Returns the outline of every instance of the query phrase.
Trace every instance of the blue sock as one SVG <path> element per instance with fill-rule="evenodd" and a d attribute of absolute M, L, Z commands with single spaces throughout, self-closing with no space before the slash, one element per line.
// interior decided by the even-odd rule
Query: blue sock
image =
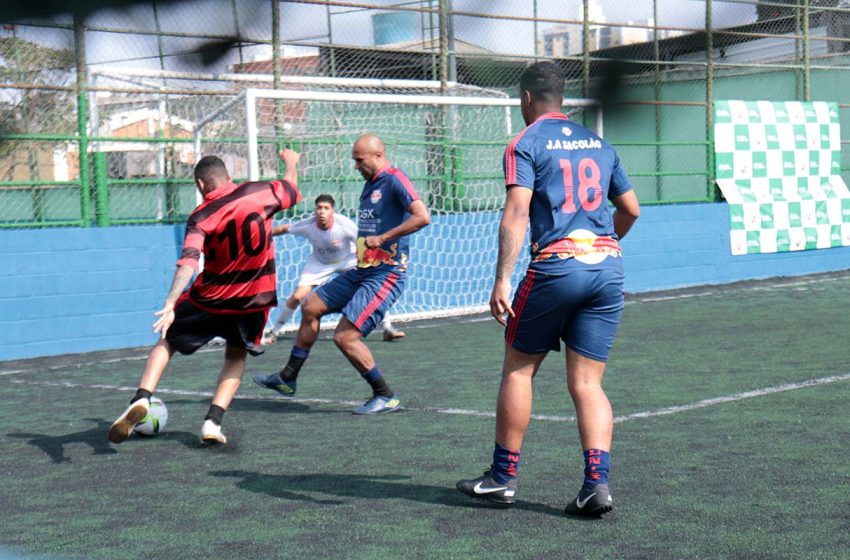
<path fill-rule="evenodd" d="M 493 454 L 491 476 L 493 480 L 499 484 L 504 484 L 517 476 L 517 470 L 521 452 L 520 450 L 515 451 L 509 450 L 496 443 L 495 444 Z"/>
<path fill-rule="evenodd" d="M 362 372 L 361 375 L 369 384 L 373 390 L 374 395 L 377 395 L 387 397 L 391 397 L 393 394 L 385 381 L 377 364 L 373 368 L 365 372 Z"/>
<path fill-rule="evenodd" d="M 294 345 L 291 352 L 291 356 L 299 359 L 306 360 L 309 354 L 309 350 L 305 349 L 295 346 Z"/>
<path fill-rule="evenodd" d="M 610 456 L 609 452 L 598 449 L 588 449 L 583 452 L 585 462 L 584 479 L 584 485 L 588 487 L 592 487 L 598 484 L 607 484 L 610 466 Z"/>

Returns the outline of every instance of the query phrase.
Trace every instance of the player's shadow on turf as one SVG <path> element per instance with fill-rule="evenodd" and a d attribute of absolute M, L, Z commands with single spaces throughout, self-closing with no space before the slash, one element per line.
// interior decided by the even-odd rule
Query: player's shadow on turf
<path fill-rule="evenodd" d="M 326 407 L 322 408 L 316 408 L 304 403 L 294 401 L 286 397 L 280 397 L 279 399 L 269 400 L 258 400 L 240 399 L 234 400 L 230 408 L 232 411 L 244 411 L 279 414 L 345 414 L 350 415 L 350 411 L 348 408 L 342 409 L 335 409 Z"/>
<path fill-rule="evenodd" d="M 460 494 L 455 488 L 423 485 L 409 482 L 410 477 L 401 475 L 313 474 L 303 474 L 271 475 L 247 471 L 210 471 L 211 476 L 242 479 L 235 482 L 238 488 L 282 499 L 328 505 L 339 505 L 347 502 L 333 498 L 401 499 L 453 507 L 494 507 L 482 502 L 475 502 Z M 563 517 L 563 510 L 545 505 L 528 502 L 518 502 L 514 508 Z M 331 498 L 314 497 L 314 494 L 324 494 Z"/>
<path fill-rule="evenodd" d="M 88 421 L 96 422 L 97 426 L 91 429 L 62 435 L 54 435 L 27 433 L 7 433 L 11 437 L 29 440 L 28 443 L 40 449 L 49 456 L 54 463 L 69 463 L 72 461 L 64 455 L 65 445 L 81 443 L 88 445 L 93 449 L 95 455 L 106 455 L 118 452 L 108 444 L 106 432 L 112 423 L 99 419 L 93 419 L 89 418 Z"/>
<path fill-rule="evenodd" d="M 40 449 L 49 456 L 53 463 L 70 463 L 71 459 L 65 456 L 65 449 L 67 445 L 76 444 L 84 444 L 92 447 L 94 455 L 109 455 L 118 453 L 116 448 L 107 441 L 106 433 L 112 423 L 104 420 L 88 418 L 87 421 L 95 422 L 97 426 L 91 429 L 62 435 L 53 435 L 30 433 L 7 433 L 8 437 L 27 439 L 29 444 Z M 171 440 L 179 442 L 190 448 L 197 448 L 198 436 L 189 432 L 181 432 L 169 431 L 154 437 L 131 436 L 131 441 L 137 438 L 142 441 L 147 440 Z"/>
<path fill-rule="evenodd" d="M 242 411 L 268 413 L 291 414 L 351 414 L 349 409 L 316 408 L 304 403 L 282 396 L 278 398 L 253 399 L 247 398 L 236 398 L 229 407 L 229 411 Z M 205 411 L 210 402 L 209 398 L 189 399 L 182 398 L 167 401 L 169 405 L 197 405 Z"/>

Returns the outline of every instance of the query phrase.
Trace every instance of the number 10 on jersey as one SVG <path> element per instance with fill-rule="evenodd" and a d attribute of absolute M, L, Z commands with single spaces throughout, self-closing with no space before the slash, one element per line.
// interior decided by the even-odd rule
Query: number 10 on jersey
<path fill-rule="evenodd" d="M 583 158 L 578 162 L 577 175 L 578 183 L 577 192 L 581 207 L 586 211 L 592 211 L 599 207 L 602 201 L 602 189 L 600 183 L 601 174 L 597 162 L 591 158 Z M 575 179 L 572 161 L 568 159 L 560 159 L 559 163 L 563 173 L 563 179 L 565 198 L 562 208 L 562 213 L 575 213 L 577 209 L 575 199 Z"/>

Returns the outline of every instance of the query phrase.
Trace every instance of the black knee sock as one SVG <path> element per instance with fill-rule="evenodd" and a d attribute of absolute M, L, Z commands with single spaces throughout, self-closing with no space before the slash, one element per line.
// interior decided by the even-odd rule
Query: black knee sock
<path fill-rule="evenodd" d="M 297 378 L 301 368 L 309 355 L 309 350 L 307 350 L 294 346 L 286 366 L 278 374 L 284 381 L 293 381 Z"/>
<path fill-rule="evenodd" d="M 303 364 L 305 360 L 297 358 L 290 358 L 286 366 L 279 372 L 279 376 L 285 381 L 291 381 L 296 380 Z"/>
<path fill-rule="evenodd" d="M 209 410 L 204 420 L 212 420 L 216 424 L 220 426 L 222 424 L 223 418 L 224 413 L 226 412 L 224 408 L 214 404 L 209 407 Z"/>
<path fill-rule="evenodd" d="M 152 392 L 139 388 L 130 402 L 131 404 L 143 398 L 150 399 L 152 395 Z"/>
<path fill-rule="evenodd" d="M 376 364 L 371 370 L 361 373 L 361 375 L 370 385 L 373 390 L 374 395 L 387 397 L 391 397 L 393 393 L 384 379 L 378 366 Z"/>

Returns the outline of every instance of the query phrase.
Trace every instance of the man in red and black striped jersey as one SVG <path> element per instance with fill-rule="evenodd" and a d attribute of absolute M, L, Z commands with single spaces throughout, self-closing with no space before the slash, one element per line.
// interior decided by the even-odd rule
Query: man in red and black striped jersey
<path fill-rule="evenodd" d="M 219 157 L 205 156 L 197 163 L 194 172 L 196 186 L 203 195 L 203 201 L 188 218 L 183 248 L 169 293 L 154 325 L 154 332 L 161 332 L 161 338 L 151 351 L 136 394 L 123 414 L 113 423 L 108 432 L 108 440 L 117 444 L 128 438 L 136 424 L 147 414 L 152 393 L 175 351 L 190 355 L 214 338 L 221 337 L 226 340 L 225 360 L 211 405 L 202 427 L 201 439 L 206 442 L 223 444 L 227 441 L 221 429 L 222 418 L 241 382 L 247 354 L 262 354 L 260 343 L 270 308 L 276 305 L 276 274 L 271 231 L 273 215 L 294 205 L 302 199 L 297 187 L 297 165 L 301 155 L 287 148 L 278 154 L 286 166 L 283 180 L 250 182 L 237 185 L 232 182 L 225 165 Z M 184 291 L 199 266 L 202 253 L 205 266 L 188 291 Z"/>

